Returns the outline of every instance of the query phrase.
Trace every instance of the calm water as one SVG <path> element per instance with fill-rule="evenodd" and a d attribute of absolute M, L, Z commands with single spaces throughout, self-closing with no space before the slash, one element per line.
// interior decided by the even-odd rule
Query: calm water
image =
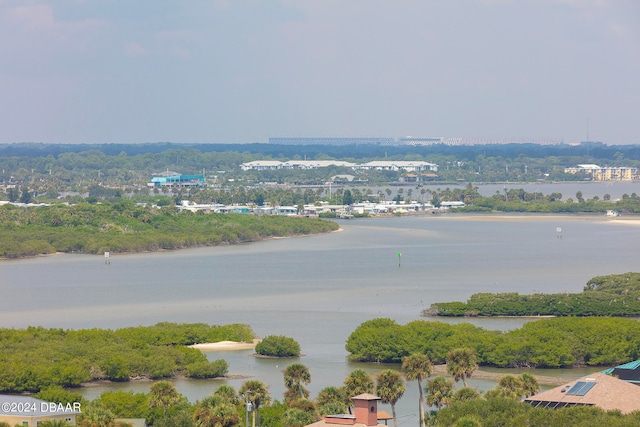
<path fill-rule="evenodd" d="M 39 326 L 73 328 L 100 327 L 109 328 L 152 324 L 160 321 L 250 324 L 258 336 L 287 335 L 299 341 L 305 356 L 299 360 L 310 368 L 313 377 L 309 387 L 313 398 L 324 386 L 340 385 L 348 373 L 360 365 L 346 361 L 345 339 L 361 322 L 377 317 L 390 317 L 402 324 L 419 318 L 420 311 L 434 302 L 464 300 L 474 292 L 579 292 L 590 277 L 638 270 L 640 226 L 630 221 L 612 221 L 602 217 L 532 217 L 524 215 L 476 216 L 442 215 L 350 221 L 342 222 L 343 231 L 319 236 L 270 240 L 253 244 L 112 257 L 108 266 L 100 256 L 62 255 L 26 260 L 0 262 L 0 324 L 5 327 Z M 283 398 L 282 370 L 291 361 L 255 359 L 246 351 L 208 354 L 210 358 L 225 358 L 230 364 L 230 374 L 250 375 L 267 383 L 274 398 Z M 193 401 L 210 394 L 222 381 L 200 381 L 176 380 L 177 389 Z M 413 383 L 398 406 L 401 424 L 412 425 L 417 421 L 417 389 Z M 522 326 L 524 319 L 476 319 L 472 322 L 486 328 L 504 330 Z M 146 392 L 149 382 L 109 386 Z M 83 389 L 87 398 L 95 398 L 106 386 Z M 481 390 L 493 387 L 492 382 L 474 380 L 471 385 Z M 365 365 L 372 373 L 386 367 Z M 228 380 L 237 388 L 243 380 Z"/>

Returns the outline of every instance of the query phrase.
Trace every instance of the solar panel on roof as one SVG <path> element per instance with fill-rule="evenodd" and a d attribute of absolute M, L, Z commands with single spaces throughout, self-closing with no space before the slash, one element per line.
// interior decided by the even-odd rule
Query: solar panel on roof
<path fill-rule="evenodd" d="M 594 382 L 588 382 L 574 394 L 577 396 L 582 396 L 586 395 L 586 393 L 594 387 L 596 383 Z"/>
<path fill-rule="evenodd" d="M 570 395 L 575 395 L 577 391 L 581 389 L 587 383 L 585 382 L 579 381 L 581 382 L 578 382 L 565 394 Z"/>

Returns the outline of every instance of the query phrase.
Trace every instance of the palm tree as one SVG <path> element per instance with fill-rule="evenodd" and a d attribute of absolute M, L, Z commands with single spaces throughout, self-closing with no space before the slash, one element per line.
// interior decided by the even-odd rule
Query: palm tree
<path fill-rule="evenodd" d="M 467 387 L 466 379 L 471 377 L 472 373 L 476 370 L 478 366 L 476 362 L 475 352 L 469 348 L 458 348 L 448 352 L 446 360 L 447 364 L 447 372 L 453 376 L 456 382 L 462 379 L 464 386 Z"/>
<path fill-rule="evenodd" d="M 428 381 L 425 390 L 427 397 L 427 404 L 430 406 L 435 406 L 440 409 L 449 403 L 453 395 L 453 382 L 443 376 L 439 375 Z"/>
<path fill-rule="evenodd" d="M 415 354 L 404 357 L 402 363 L 402 369 L 406 379 L 410 381 L 417 380 L 419 389 L 419 399 L 420 427 L 425 427 L 426 425 L 424 413 L 424 398 L 422 385 L 422 381 L 431 375 L 433 367 L 427 355 L 423 354 Z"/>
<path fill-rule="evenodd" d="M 499 378 L 497 385 L 493 389 L 489 390 L 484 394 L 487 399 L 498 397 L 520 400 L 523 396 L 528 397 L 536 393 L 540 388 L 536 379 L 531 374 L 523 374 L 519 377 L 514 375 L 505 375 Z"/>
<path fill-rule="evenodd" d="M 177 404 L 180 400 L 180 395 L 172 384 L 167 381 L 157 381 L 151 386 L 149 398 L 149 406 L 153 408 L 161 407 L 163 411 L 163 419 L 166 420 L 167 416 L 167 409 L 171 406 Z"/>
<path fill-rule="evenodd" d="M 351 413 L 352 403 L 351 398 L 360 394 L 367 393 L 373 393 L 375 389 L 374 380 L 367 372 L 362 369 L 356 369 L 344 380 L 345 399 L 346 399 L 345 403 Z"/>
<path fill-rule="evenodd" d="M 347 407 L 346 403 L 345 391 L 343 387 L 328 386 L 320 391 L 316 399 L 316 403 L 322 415 L 339 414 L 344 413 Z"/>
<path fill-rule="evenodd" d="M 294 363 L 287 367 L 284 372 L 284 383 L 288 390 L 285 397 L 288 400 L 294 400 L 297 398 L 308 398 L 309 392 L 302 384 L 309 384 L 311 380 L 311 375 L 308 367 L 300 363 Z"/>
<path fill-rule="evenodd" d="M 232 404 L 237 406 L 240 402 L 238 394 L 235 389 L 231 386 L 227 384 L 222 384 L 215 390 L 213 394 L 222 396 Z"/>
<path fill-rule="evenodd" d="M 540 391 L 540 386 L 536 378 L 532 375 L 527 373 L 523 373 L 520 378 L 522 382 L 522 387 L 525 398 L 532 396 Z"/>
<path fill-rule="evenodd" d="M 505 397 L 514 399 L 519 400 L 523 393 L 523 384 L 520 378 L 514 375 L 505 375 L 499 378 L 497 386 L 502 389 Z"/>
<path fill-rule="evenodd" d="M 108 410 L 99 406 L 91 406 L 83 411 L 79 418 L 81 418 L 78 424 L 81 427 L 110 427 L 114 426 L 114 415 Z"/>
<path fill-rule="evenodd" d="M 405 385 L 400 372 L 389 369 L 380 372 L 377 376 L 376 394 L 380 397 L 382 403 L 387 403 L 391 405 L 393 419 L 394 421 L 394 427 L 397 427 L 397 421 L 395 407 L 396 402 L 401 398 L 405 391 Z"/>
<path fill-rule="evenodd" d="M 258 426 L 260 425 L 259 412 L 260 405 L 269 405 L 271 401 L 271 398 L 266 385 L 262 381 L 256 380 L 249 380 L 242 383 L 239 392 L 242 396 L 246 396 L 246 400 L 252 403 L 254 409 L 253 411 L 252 426 L 256 427 L 256 416 Z"/>
<path fill-rule="evenodd" d="M 237 407 L 235 406 L 221 395 L 214 394 L 200 402 L 196 403 L 196 407 L 193 415 L 193 419 L 196 427 L 232 427 L 238 425 L 240 420 Z"/>
<path fill-rule="evenodd" d="M 468 387 L 462 387 L 455 392 L 451 399 L 452 402 L 466 402 L 474 400 L 480 398 L 481 394 L 475 389 Z"/>

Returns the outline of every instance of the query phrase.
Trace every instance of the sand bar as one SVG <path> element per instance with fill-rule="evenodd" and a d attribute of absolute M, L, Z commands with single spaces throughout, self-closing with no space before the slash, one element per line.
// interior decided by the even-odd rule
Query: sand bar
<path fill-rule="evenodd" d="M 213 343 L 201 343 L 188 346 L 191 348 L 195 348 L 203 352 L 228 351 L 233 351 L 242 350 L 253 349 L 260 340 L 261 339 L 255 339 L 251 342 L 244 342 L 224 341 Z"/>

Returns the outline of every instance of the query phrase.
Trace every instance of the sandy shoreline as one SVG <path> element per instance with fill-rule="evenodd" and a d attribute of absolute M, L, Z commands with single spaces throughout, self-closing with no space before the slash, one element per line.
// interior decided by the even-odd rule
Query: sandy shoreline
<path fill-rule="evenodd" d="M 230 351 L 245 350 L 250 349 L 254 349 L 257 344 L 262 340 L 258 339 L 254 339 L 253 342 L 244 342 L 224 341 L 213 343 L 204 343 L 194 344 L 187 347 L 198 349 L 203 352 Z"/>

